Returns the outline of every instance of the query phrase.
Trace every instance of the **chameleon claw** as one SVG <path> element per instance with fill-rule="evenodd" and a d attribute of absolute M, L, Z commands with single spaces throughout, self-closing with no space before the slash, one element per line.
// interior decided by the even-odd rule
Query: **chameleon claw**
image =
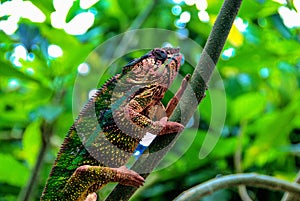
<path fill-rule="evenodd" d="M 187 74 L 184 79 L 184 80 L 188 82 L 190 80 L 191 76 L 191 74 Z"/>
<path fill-rule="evenodd" d="M 191 77 L 191 75 L 189 74 L 187 74 L 182 81 L 181 86 L 184 90 L 186 88 Z"/>

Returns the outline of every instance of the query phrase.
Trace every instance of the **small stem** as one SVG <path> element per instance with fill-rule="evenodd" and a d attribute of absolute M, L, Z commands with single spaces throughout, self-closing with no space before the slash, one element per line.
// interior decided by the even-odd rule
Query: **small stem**
<path fill-rule="evenodd" d="M 32 171 L 32 174 L 25 189 L 24 190 L 21 194 L 19 200 L 22 201 L 27 201 L 31 200 L 31 195 L 36 183 L 36 180 L 38 176 L 43 163 L 43 160 L 46 153 L 47 148 L 49 144 L 49 139 L 52 133 L 52 126 L 46 123 L 45 122 L 42 126 L 41 131 L 42 129 L 41 141 L 42 141 L 40 150 L 39 151 L 39 152 L 36 163 Z"/>
<path fill-rule="evenodd" d="M 241 122 L 240 124 L 240 128 L 237 139 L 237 148 L 234 157 L 234 161 L 235 169 L 237 173 L 241 173 L 243 172 L 242 163 L 242 154 L 243 140 L 247 124 L 247 122 Z M 246 186 L 242 185 L 241 185 L 239 186 L 238 187 L 238 191 L 240 196 L 243 201 L 252 201 L 252 200 L 248 194 L 247 191 Z"/>
<path fill-rule="evenodd" d="M 30 197 L 31 199 L 32 192 L 36 184 L 36 181 L 42 167 L 45 155 L 49 145 L 50 138 L 53 134 L 53 128 L 54 124 L 53 122 L 49 123 L 45 121 L 44 121 L 42 125 L 41 126 L 41 148 L 40 148 L 36 163 L 33 170 L 32 169 L 32 174 L 30 178 L 26 187 L 20 194 L 19 199 L 21 201 L 26 201 L 31 200 Z M 55 104 L 60 104 L 65 94 L 65 90 L 61 90 L 56 93 L 52 99 L 52 103 Z"/>
<path fill-rule="evenodd" d="M 299 196 L 293 194 L 288 192 L 286 192 L 283 197 L 282 200 L 283 201 L 297 201 L 299 200 Z M 299 171 L 294 182 L 298 184 L 300 184 L 300 171 Z"/>
<path fill-rule="evenodd" d="M 299 200 L 300 192 L 300 185 L 284 181 L 270 176 L 254 174 L 255 173 L 246 173 L 242 174 L 229 175 L 219 178 L 208 181 L 192 188 L 184 192 L 175 199 L 175 201 L 185 201 L 189 200 L 190 201 L 198 200 L 217 191 L 222 189 L 240 185 L 245 185 L 255 187 L 259 187 L 268 189 L 273 190 L 282 191 L 286 191 L 297 195 Z"/>
<path fill-rule="evenodd" d="M 234 157 L 234 162 L 235 170 L 237 173 L 241 173 L 243 172 L 242 163 L 241 165 L 242 157 L 242 152 L 243 140 L 244 134 L 247 124 L 248 123 L 241 123 L 239 132 L 237 136 L 237 146 L 236 151 Z"/>

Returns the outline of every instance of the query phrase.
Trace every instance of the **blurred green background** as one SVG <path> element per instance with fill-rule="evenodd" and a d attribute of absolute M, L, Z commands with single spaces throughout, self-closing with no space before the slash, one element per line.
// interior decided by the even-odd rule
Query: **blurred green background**
<path fill-rule="evenodd" d="M 84 62 L 93 49 L 110 38 L 133 28 L 161 28 L 177 32 L 182 39 L 188 37 L 203 47 L 222 3 L 218 0 L 165 0 L 149 2 L 128 0 L 62 1 L 14 1 L 0 1 L 0 193 L 0 201 L 23 200 L 29 188 L 33 191 L 30 200 L 38 200 L 64 137 L 73 121 L 72 104 L 74 82 L 77 77 L 84 76 L 89 73 L 89 67 Z M 195 185 L 220 175 L 231 174 L 238 172 L 254 172 L 270 175 L 290 181 L 294 179 L 300 166 L 300 105 L 299 75 L 300 63 L 300 5 L 298 0 L 244 0 L 242 6 L 223 51 L 217 67 L 224 83 L 226 94 L 226 120 L 219 140 L 211 153 L 203 159 L 199 159 L 199 151 L 211 120 L 212 107 L 209 92 L 199 107 L 199 111 L 195 114 L 194 125 L 184 131 L 180 143 L 182 157 L 177 158 L 178 154 L 171 152 L 166 156 L 166 161 L 176 160 L 172 165 L 154 172 L 147 180 L 145 186 L 141 188 L 132 200 L 171 200 L 184 191 Z M 278 200 L 283 193 L 248 187 L 248 193 L 255 200 Z M 233 188 L 220 191 L 202 200 L 240 200 L 237 189 Z M 117 70 L 132 58 L 144 54 L 139 52 L 125 57 L 114 65 Z M 186 61 L 180 73 L 183 75 L 193 70 Z M 105 74 L 104 78 L 111 76 L 107 69 L 97 69 Z M 199 59 L 200 52 L 190 50 L 195 59 Z M 196 136 L 191 144 L 186 145 L 185 140 L 190 141 L 191 136 Z M 181 80 L 177 80 L 174 86 L 179 86 Z M 82 99 L 88 99 L 88 90 Z M 37 175 L 36 180 L 31 180 Z"/>

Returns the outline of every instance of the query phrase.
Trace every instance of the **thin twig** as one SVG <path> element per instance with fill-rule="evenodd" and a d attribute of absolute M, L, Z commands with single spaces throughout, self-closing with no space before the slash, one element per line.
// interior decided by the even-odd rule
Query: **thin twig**
<path fill-rule="evenodd" d="M 49 144 L 49 139 L 52 134 L 53 125 L 47 124 L 49 123 L 44 122 L 41 129 L 42 130 L 41 141 L 42 141 L 40 150 L 37 158 L 36 163 L 32 171 L 32 174 L 25 189 L 21 192 L 19 199 L 19 200 L 23 201 L 27 201 L 31 200 L 31 198 L 32 192 L 35 186 L 37 177 L 38 177 L 40 170 L 42 166 L 44 157 Z"/>
<path fill-rule="evenodd" d="M 293 194 L 288 192 L 286 192 L 283 197 L 281 201 L 298 201 L 300 199 L 299 196 Z M 299 171 L 294 182 L 298 184 L 300 184 L 300 171 Z"/>
<path fill-rule="evenodd" d="M 237 173 L 241 173 L 243 172 L 242 163 L 241 164 L 242 158 L 242 152 L 243 140 L 247 124 L 246 122 L 241 122 L 241 124 L 237 139 L 237 148 L 234 157 L 234 164 L 236 172 Z M 246 186 L 242 185 L 241 185 L 239 186 L 238 187 L 238 191 L 240 196 L 243 201 L 252 201 L 252 200 L 248 194 L 247 191 Z"/>
<path fill-rule="evenodd" d="M 47 150 L 49 146 L 51 136 L 53 135 L 54 122 L 50 122 L 44 121 L 40 128 L 41 130 L 41 147 L 37 158 L 36 163 L 32 171 L 32 174 L 27 184 L 27 185 L 21 193 L 20 192 L 19 199 L 21 201 L 26 201 L 31 200 L 32 193 L 34 188 L 36 185 L 37 178 L 43 165 L 44 160 L 46 153 Z M 54 95 L 52 99 L 52 103 L 56 105 L 61 104 L 61 100 L 62 102 L 64 95 L 65 97 L 65 90 L 60 90 Z"/>
<path fill-rule="evenodd" d="M 259 187 L 268 189 L 273 190 L 282 191 L 286 191 L 294 194 L 298 196 L 298 201 L 300 197 L 300 185 L 281 180 L 270 176 L 254 174 L 255 173 L 247 173 L 241 174 L 230 175 L 211 180 L 194 187 L 184 192 L 173 201 L 193 201 L 199 200 L 205 196 L 209 195 L 217 191 L 222 189 L 240 185 L 245 185 L 255 187 Z"/>

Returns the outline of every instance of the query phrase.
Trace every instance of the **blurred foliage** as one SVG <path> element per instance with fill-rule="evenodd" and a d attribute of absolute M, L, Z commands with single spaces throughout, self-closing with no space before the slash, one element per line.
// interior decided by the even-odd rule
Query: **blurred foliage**
<path fill-rule="evenodd" d="M 245 0 L 238 15 L 247 28 L 242 31 L 236 23 L 233 27 L 217 67 L 225 84 L 227 107 L 227 116 L 221 137 L 211 153 L 203 159 L 199 159 L 199 152 L 211 119 L 211 103 L 209 92 L 199 107 L 200 119 L 196 113 L 194 126 L 185 130 L 175 151 L 171 152 L 166 156 L 165 161 L 176 161 L 171 165 L 154 172 L 132 200 L 171 200 L 185 190 L 195 185 L 220 175 L 238 172 L 234 164 L 240 163 L 244 172 L 257 172 L 292 181 L 300 165 L 299 155 L 300 151 L 300 103 L 299 76 L 300 60 L 299 27 L 287 27 L 278 12 L 281 6 L 297 11 L 291 0 L 285 6 L 271 0 Z M 51 14 L 57 9 L 51 1 L 30 1 L 45 14 L 46 20 L 42 23 L 33 22 L 24 18 L 19 18 L 17 31 L 10 35 L 0 30 L 0 173 L 0 200 L 15 200 L 23 195 L 42 148 L 49 141 L 43 164 L 33 190 L 32 200 L 38 200 L 60 145 L 73 120 L 72 107 L 72 95 L 78 67 L 98 45 L 110 38 L 129 29 L 133 22 L 151 5 L 142 1 L 101 0 L 88 9 L 95 15 L 94 23 L 84 35 L 71 35 L 62 29 L 54 28 L 51 23 Z M 176 31 L 189 37 L 203 47 L 222 3 L 217 0 L 208 0 L 207 12 L 210 18 L 207 22 L 198 20 L 199 8 L 190 1 L 165 1 L 156 1 L 152 11 L 142 23 L 140 28 L 161 28 Z M 276 200 L 282 193 L 253 188 L 249 188 L 249 193 L 256 200 Z M 240 200 L 236 189 L 225 189 L 202 200 Z M 75 16 L 86 10 L 76 0 L 67 13 L 66 22 L 71 23 Z M 191 17 L 187 23 L 177 24 L 180 14 L 174 12 L 174 6 L 180 5 L 181 12 L 188 11 Z M 49 53 L 49 45 L 58 45 L 62 51 L 62 56 L 52 57 Z M 242 161 L 234 161 L 239 145 L 242 151 Z M 190 73 L 192 69 L 186 62 L 180 74 Z M 25 57 L 17 57 L 15 49 L 20 48 L 25 51 Z M 190 50 L 196 62 L 201 52 Z M 0 14 L 0 22 L 7 20 L 10 16 Z M 129 60 L 129 56 L 120 62 L 123 66 Z M 191 137 L 194 132 L 196 137 L 190 144 Z M 178 158 L 176 151 L 181 151 L 182 157 Z M 103 74 L 103 79 L 112 75 Z M 179 87 L 180 79 L 174 84 Z M 83 100 L 89 98 L 85 93 Z M 97 69 L 103 73 L 104 69 Z M 232 52 L 229 56 L 226 52 Z M 130 57 L 140 56 L 136 54 Z"/>

